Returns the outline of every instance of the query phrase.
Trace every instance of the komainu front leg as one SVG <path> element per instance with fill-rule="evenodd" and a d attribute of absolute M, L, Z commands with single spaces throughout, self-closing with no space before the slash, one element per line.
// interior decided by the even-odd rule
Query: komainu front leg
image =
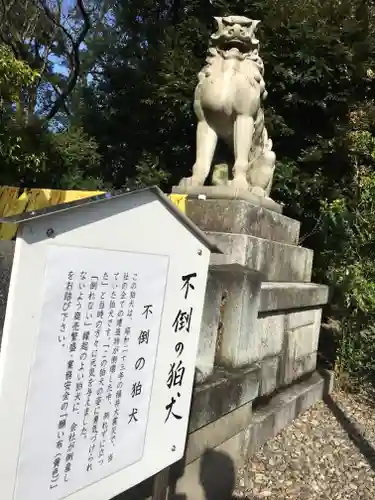
<path fill-rule="evenodd" d="M 199 186 L 203 186 L 206 179 L 210 172 L 211 166 L 217 143 L 218 138 L 216 133 L 210 125 L 204 120 L 198 121 L 197 132 L 196 161 L 193 167 L 192 177 L 184 178 L 180 181 L 180 187 Z"/>
<path fill-rule="evenodd" d="M 235 189 L 249 189 L 249 185 L 247 179 L 247 172 L 249 164 L 249 157 L 252 144 L 254 129 L 254 119 L 250 116 L 238 115 L 234 124 L 234 151 L 235 159 L 233 177 L 231 184 Z"/>

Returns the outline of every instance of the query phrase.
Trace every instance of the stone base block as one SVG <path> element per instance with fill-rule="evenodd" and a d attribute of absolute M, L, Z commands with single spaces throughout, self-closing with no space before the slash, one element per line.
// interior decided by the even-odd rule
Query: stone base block
<path fill-rule="evenodd" d="M 257 360 L 261 367 L 260 395 L 272 393 L 272 387 L 276 388 L 290 384 L 304 375 L 313 372 L 316 368 L 317 353 L 322 310 L 318 308 L 290 312 L 281 311 L 261 313 L 257 320 L 255 334 L 259 348 L 259 356 Z"/>
<path fill-rule="evenodd" d="M 260 307 L 259 312 L 263 313 L 267 312 L 289 310 L 287 309 L 311 308 L 324 305 L 328 302 L 329 290 L 328 286 L 311 283 L 293 283 L 263 282 L 261 286 L 260 303 Z"/>
<path fill-rule="evenodd" d="M 232 367 L 248 366 L 259 359 L 259 345 L 255 329 L 259 307 L 261 279 L 259 274 L 239 264 L 230 264 L 210 267 L 210 272 L 217 273 L 224 285 L 224 298 L 221 314 L 221 327 L 218 339 L 217 356 L 216 360 L 217 364 Z"/>
<path fill-rule="evenodd" d="M 196 365 L 196 382 L 201 383 L 209 377 L 213 371 L 216 350 L 218 330 L 220 318 L 220 310 L 224 286 L 224 282 L 220 279 L 220 275 L 213 270 L 209 270 L 202 319 Z"/>
<path fill-rule="evenodd" d="M 304 327 L 308 325 L 314 325 L 318 331 L 321 321 L 321 316 L 322 312 L 321 308 L 316 308 L 310 309 L 311 308 L 293 312 L 288 312 L 285 316 L 285 330 L 295 330 Z"/>
<path fill-rule="evenodd" d="M 254 204 L 247 201 L 237 200 L 208 200 L 192 199 L 188 198 L 186 206 L 186 215 L 203 231 L 250 235 L 265 239 L 293 245 L 297 245 L 299 240 L 300 222 L 289 218 L 276 212 Z"/>
<path fill-rule="evenodd" d="M 287 358 L 281 361 L 283 366 L 281 372 L 280 385 L 285 386 L 290 384 L 294 381 L 299 379 L 303 376 L 312 372 L 316 369 L 317 361 L 317 354 L 318 353 L 314 352 L 299 358 Z"/>
<path fill-rule="evenodd" d="M 203 384 L 197 386 L 194 391 L 189 426 L 189 432 L 193 432 L 202 427 L 221 418 L 223 416 L 252 401 L 258 396 L 259 390 L 259 365 L 256 364 L 251 367 L 229 371 L 222 369 L 217 369 L 212 377 Z"/>
<path fill-rule="evenodd" d="M 317 315 L 318 320 L 314 323 L 299 327 L 294 329 L 286 330 L 285 334 L 286 354 L 289 359 L 298 359 L 317 351 L 320 328 L 320 318 L 321 314 Z M 318 312 L 321 313 L 321 310 Z"/>
<path fill-rule="evenodd" d="M 189 198 L 197 198 L 202 196 L 206 199 L 243 200 L 261 206 L 279 213 L 282 213 L 282 206 L 271 199 L 264 197 L 260 197 L 246 190 L 240 190 L 232 188 L 229 186 L 201 186 L 184 188 L 176 186 L 172 188 L 172 193 L 177 194 L 187 194 Z"/>
<path fill-rule="evenodd" d="M 277 435 L 282 429 L 291 424 L 298 415 L 320 400 L 322 400 L 324 395 L 327 391 L 327 383 L 325 378 L 315 371 L 310 378 L 302 382 L 298 383 L 272 398 L 267 405 L 254 411 L 253 415 L 252 424 L 248 430 L 248 439 L 247 456 L 249 457 L 260 447 L 267 441 Z"/>
<path fill-rule="evenodd" d="M 258 359 L 262 359 L 281 354 L 284 346 L 285 328 L 285 315 L 282 311 L 281 314 L 259 315 L 257 319 L 255 331 L 258 345 Z"/>
<path fill-rule="evenodd" d="M 309 282 L 311 279 L 313 255 L 313 251 L 303 247 L 295 246 L 251 236 L 240 234 L 233 234 L 213 232 L 206 232 L 207 236 L 222 249 L 223 255 L 211 255 L 211 264 L 216 265 L 238 263 L 260 273 L 264 281 L 289 282 Z"/>
<path fill-rule="evenodd" d="M 274 356 L 269 358 L 264 359 L 259 362 L 260 367 L 259 388 L 259 396 L 265 396 L 271 394 L 279 387 L 280 383 L 280 378 L 281 356 Z"/>
<path fill-rule="evenodd" d="M 185 459 L 185 463 L 189 464 L 204 454 L 205 450 L 215 448 L 245 429 L 251 424 L 252 416 L 252 402 L 250 402 L 225 415 L 221 418 L 188 435 Z"/>

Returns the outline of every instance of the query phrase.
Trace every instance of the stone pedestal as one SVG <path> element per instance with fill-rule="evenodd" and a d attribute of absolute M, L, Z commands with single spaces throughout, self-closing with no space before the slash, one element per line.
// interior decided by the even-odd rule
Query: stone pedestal
<path fill-rule="evenodd" d="M 313 251 L 298 245 L 300 226 L 299 222 L 282 215 L 280 206 L 270 200 L 263 200 L 268 206 L 257 204 L 253 194 L 250 199 L 199 199 L 189 195 L 187 200 L 186 213 L 223 251 L 223 255 L 212 255 L 206 301 L 197 367 L 202 369 L 200 380 L 205 380 L 214 370 L 216 366 L 223 366 L 228 369 L 245 367 L 255 363 L 259 365 L 259 395 L 271 394 L 277 388 L 288 385 L 302 376 L 315 370 L 322 306 L 327 302 L 328 292 L 327 287 L 311 283 Z M 203 188 L 212 196 L 218 191 L 215 187 Z M 219 301 L 221 305 L 219 317 L 217 310 Z M 202 187 L 196 193 L 202 195 Z"/>

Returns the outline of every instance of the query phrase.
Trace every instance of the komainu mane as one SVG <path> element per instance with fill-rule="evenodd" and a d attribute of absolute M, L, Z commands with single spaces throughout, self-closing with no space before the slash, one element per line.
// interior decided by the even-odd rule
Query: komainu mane
<path fill-rule="evenodd" d="M 262 103 L 266 96 L 263 62 L 258 53 L 259 42 L 254 35 L 259 21 L 240 16 L 215 17 L 218 27 L 217 32 L 211 35 L 211 42 L 205 66 L 198 75 L 199 79 L 195 92 L 194 109 L 198 119 L 196 161 L 193 167 L 192 177 L 181 179 L 180 186 L 185 188 L 202 186 L 210 172 L 218 138 L 222 139 L 232 148 L 234 155 L 234 164 L 231 174 L 232 180 L 225 180 L 226 184 L 236 189 L 249 191 L 259 196 L 269 197 L 275 165 L 276 157 L 272 149 L 272 142 L 269 138 L 264 123 L 264 115 Z"/>

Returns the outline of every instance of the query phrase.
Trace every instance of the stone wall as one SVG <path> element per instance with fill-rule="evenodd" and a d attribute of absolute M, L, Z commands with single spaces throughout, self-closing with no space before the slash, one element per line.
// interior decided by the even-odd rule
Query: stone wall
<path fill-rule="evenodd" d="M 194 390 L 185 459 L 170 469 L 170 485 L 168 498 L 178 500 L 228 499 L 236 471 L 257 448 L 291 422 L 298 414 L 323 397 L 324 390 L 330 390 L 331 382 L 316 371 L 316 363 L 322 308 L 328 299 L 328 287 L 311 283 L 313 252 L 298 245 L 300 223 L 282 215 L 281 210 L 273 211 L 248 202 L 236 200 L 188 200 L 186 214 L 223 249 L 224 255 L 212 255 L 206 294 L 196 368 L 196 382 Z M 0 242 L 0 332 L 3 316 L 13 249 L 13 242 Z M 151 499 L 153 479 L 144 483 L 121 495 L 116 500 Z"/>

